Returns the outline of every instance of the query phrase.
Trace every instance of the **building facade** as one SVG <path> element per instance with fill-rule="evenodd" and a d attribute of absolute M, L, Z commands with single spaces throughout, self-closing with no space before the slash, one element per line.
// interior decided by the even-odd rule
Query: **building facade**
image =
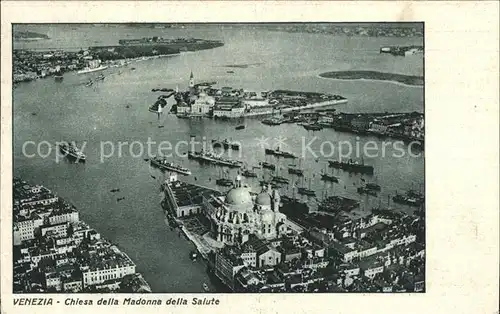
<path fill-rule="evenodd" d="M 254 198 L 250 193 L 250 188 L 242 186 L 240 180 L 236 180 L 235 186 L 222 198 L 213 198 L 204 200 L 204 206 L 206 215 L 210 221 L 211 227 L 211 233 L 214 239 L 228 245 L 242 244 L 248 240 L 250 235 L 255 235 L 259 238 L 266 239 L 273 239 L 287 232 L 287 228 L 285 223 L 287 219 L 285 214 L 279 212 L 280 197 L 277 190 L 273 190 L 269 187 L 264 187 L 262 191 Z"/>

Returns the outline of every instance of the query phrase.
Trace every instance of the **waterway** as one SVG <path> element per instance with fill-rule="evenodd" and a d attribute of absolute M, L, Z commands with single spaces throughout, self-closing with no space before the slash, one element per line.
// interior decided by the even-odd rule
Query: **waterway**
<path fill-rule="evenodd" d="M 332 146 L 344 141 L 362 145 L 370 140 L 382 146 L 381 139 L 373 137 L 360 137 L 327 129 L 317 132 L 307 131 L 298 125 L 264 126 L 257 118 L 241 121 L 187 120 L 164 114 L 160 120 L 146 109 L 160 94 L 150 92 L 155 87 L 186 88 L 191 70 L 197 81 L 217 81 L 219 86 L 232 86 L 255 90 L 291 89 L 339 94 L 348 98 L 349 103 L 336 107 L 341 112 L 390 112 L 423 111 L 423 89 L 384 82 L 324 80 L 317 75 L 325 71 L 369 70 L 423 76 L 423 56 L 397 57 L 379 53 L 379 47 L 389 45 L 422 45 L 421 38 L 390 38 L 338 37 L 326 35 L 273 32 L 262 30 L 213 26 L 181 29 L 152 29 L 82 25 L 21 25 L 22 29 L 46 34 L 52 39 L 33 42 L 14 43 L 16 48 L 72 48 L 103 44 L 116 44 L 119 39 L 149 36 L 206 38 L 224 40 L 225 47 L 134 63 L 128 67 L 105 70 L 106 79 L 93 87 L 85 87 L 84 82 L 100 73 L 86 75 L 66 74 L 62 83 L 49 78 L 21 84 L 13 91 L 14 103 L 14 175 L 46 186 L 79 208 L 81 217 L 106 237 L 120 246 L 137 264 L 137 268 L 150 284 L 154 292 L 202 292 L 202 282 L 210 282 L 203 263 L 190 261 L 189 256 L 192 245 L 166 225 L 160 206 L 162 196 L 158 187 L 163 176 L 140 157 L 137 145 L 131 153 L 128 148 L 132 142 L 168 141 L 174 145 L 195 135 L 195 139 L 222 137 L 240 141 L 243 145 L 241 153 L 231 155 L 253 166 L 266 157 L 256 138 L 268 138 L 271 145 L 280 137 L 288 145 L 282 148 L 301 155 L 303 144 L 311 143 L 302 162 L 312 187 L 318 191 L 316 196 L 339 194 L 359 199 L 362 203 L 360 214 L 381 203 L 387 205 L 387 196 L 409 188 L 420 189 L 424 182 L 424 158 L 406 155 L 400 158 L 393 157 L 394 148 L 388 145 L 384 156 L 365 157 L 364 162 L 375 167 L 375 177 L 363 177 L 368 181 L 377 181 L 383 188 L 380 199 L 361 197 L 355 192 L 361 181 L 361 176 L 335 171 L 341 180 L 341 184 L 325 184 L 319 181 L 319 174 L 325 167 L 328 156 L 315 157 L 311 152 L 328 154 Z M 55 161 L 54 147 L 48 158 L 37 157 L 29 158 L 23 154 L 23 144 L 29 141 L 54 143 L 63 140 L 86 141 L 87 162 L 83 165 Z M 180 156 L 173 156 L 173 160 L 191 169 L 193 173 L 186 181 L 212 186 L 221 169 L 203 166 Z M 101 142 L 114 142 L 115 154 L 101 162 Z M 280 160 L 283 175 L 288 176 L 285 169 L 292 160 Z M 225 68 L 230 64 L 254 64 L 246 68 Z M 244 122 L 247 129 L 237 131 L 233 127 Z M 118 155 L 118 145 L 120 141 L 129 143 L 122 147 L 122 154 Z M 247 180 L 248 184 L 257 187 L 257 180 Z M 109 193 L 112 188 L 121 188 L 119 193 Z M 26 148 L 30 155 L 34 150 L 33 145 Z M 122 195 L 126 198 L 121 203 L 115 200 Z M 310 185 L 308 179 L 296 185 Z M 282 193 L 292 194 L 290 190 L 283 189 Z"/>

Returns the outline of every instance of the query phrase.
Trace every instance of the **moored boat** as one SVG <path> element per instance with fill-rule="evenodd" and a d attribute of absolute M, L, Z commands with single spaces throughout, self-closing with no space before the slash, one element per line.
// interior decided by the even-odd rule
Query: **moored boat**
<path fill-rule="evenodd" d="M 289 167 L 288 168 L 288 173 L 290 174 L 294 174 L 299 176 L 303 176 L 303 172 L 304 170 L 299 168 L 295 166 L 291 166 Z"/>
<path fill-rule="evenodd" d="M 309 124 L 304 124 L 303 127 L 307 130 L 318 131 L 323 129 L 323 126 L 320 124 L 315 123 L 311 123 Z"/>
<path fill-rule="evenodd" d="M 166 157 L 159 157 L 157 156 L 150 159 L 150 164 L 162 170 L 174 171 L 175 172 L 186 175 L 191 175 L 191 171 L 190 170 L 186 168 L 168 161 Z"/>
<path fill-rule="evenodd" d="M 273 155 L 279 157 L 289 158 L 293 158 L 294 159 L 298 157 L 293 154 L 293 153 L 285 151 L 280 150 L 279 148 L 273 149 L 266 148 L 265 150 L 265 154 L 269 155 Z"/>
<path fill-rule="evenodd" d="M 262 120 L 262 123 L 268 125 L 272 126 L 279 125 L 282 123 L 282 119 L 276 117 L 272 117 L 274 118 L 266 119 Z"/>
<path fill-rule="evenodd" d="M 366 183 L 365 187 L 368 189 L 376 191 L 380 191 L 381 190 L 381 186 L 375 183 Z"/>
<path fill-rule="evenodd" d="M 233 181 L 231 179 L 225 178 L 218 178 L 220 179 L 216 179 L 216 184 L 220 186 L 229 187 L 233 185 Z"/>
<path fill-rule="evenodd" d="M 225 149 L 239 150 L 240 148 L 240 144 L 237 142 L 226 139 L 222 140 L 218 139 L 212 139 L 212 145 L 215 147 L 222 147 Z"/>
<path fill-rule="evenodd" d="M 304 187 L 298 187 L 298 193 L 302 195 L 313 196 L 317 195 L 316 194 L 314 190 Z"/>
<path fill-rule="evenodd" d="M 260 163 L 262 167 L 267 169 L 274 170 L 276 169 L 276 166 L 274 164 L 267 162 L 262 162 Z"/>
<path fill-rule="evenodd" d="M 405 195 L 399 194 L 397 194 L 392 198 L 395 203 L 418 207 L 424 204 L 425 202 L 425 198 L 422 194 L 409 190 Z"/>
<path fill-rule="evenodd" d="M 321 173 L 321 180 L 326 181 L 338 183 L 339 181 L 337 177 L 333 175 L 327 173 L 323 173 L 322 175 Z"/>
<path fill-rule="evenodd" d="M 272 178 L 272 182 L 273 181 L 278 183 L 287 184 L 289 183 L 289 179 L 286 178 L 281 176 L 273 176 Z"/>
<path fill-rule="evenodd" d="M 349 159 L 350 160 L 346 162 L 342 161 L 330 160 L 328 162 L 330 167 L 341 169 L 350 172 L 364 173 L 369 174 L 373 174 L 374 170 L 373 166 L 364 164 L 363 162 L 359 163 Z"/>
<path fill-rule="evenodd" d="M 81 70 L 77 71 L 77 74 L 83 74 L 90 73 L 98 71 L 100 71 L 104 70 L 108 68 L 107 66 L 102 66 L 101 64 L 101 66 L 93 68 L 91 67 L 87 67 Z"/>
<path fill-rule="evenodd" d="M 242 172 L 242 176 L 247 177 L 258 177 L 257 173 L 253 171 L 246 169 Z"/>
<path fill-rule="evenodd" d="M 241 161 L 235 160 L 226 159 L 219 156 L 211 152 L 207 152 L 202 150 L 203 151 L 197 152 L 193 151 L 188 153 L 188 158 L 210 163 L 218 165 L 230 167 L 235 168 L 241 168 L 243 164 Z"/>

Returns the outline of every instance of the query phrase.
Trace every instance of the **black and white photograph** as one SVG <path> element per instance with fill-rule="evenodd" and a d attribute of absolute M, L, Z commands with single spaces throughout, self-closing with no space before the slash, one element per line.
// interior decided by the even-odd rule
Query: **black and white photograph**
<path fill-rule="evenodd" d="M 222 23 L 12 24 L 12 219 L 13 293 L 201 293 L 189 303 L 204 305 L 216 300 L 202 296 L 206 293 L 426 293 L 426 214 L 424 70 L 424 48 L 425 22 L 306 22 L 302 23 Z"/>

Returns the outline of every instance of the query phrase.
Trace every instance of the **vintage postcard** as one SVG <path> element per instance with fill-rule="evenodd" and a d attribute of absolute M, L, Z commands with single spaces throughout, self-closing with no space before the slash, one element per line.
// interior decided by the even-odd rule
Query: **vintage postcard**
<path fill-rule="evenodd" d="M 136 4 L 124 9 L 124 20 L 104 14 L 95 4 L 70 4 L 88 10 L 88 15 L 75 20 L 63 18 L 67 6 L 56 15 L 45 6 L 40 20 L 24 15 L 2 16 L 2 311 L 17 313 L 45 310 L 56 311 L 187 311 L 225 312 L 239 304 L 263 313 L 275 308 L 267 303 L 283 302 L 282 312 L 295 312 L 318 293 L 322 300 L 304 311 L 329 309 L 328 299 L 339 303 L 360 302 L 411 304 L 437 296 L 431 289 L 449 289 L 440 272 L 451 271 L 439 260 L 441 246 L 458 246 L 452 234 L 435 234 L 437 225 L 451 232 L 468 211 L 476 211 L 473 233 L 485 239 L 499 232 L 481 225 L 481 215 L 498 218 L 494 203 L 488 208 L 471 208 L 461 199 L 470 197 L 446 189 L 454 177 L 439 177 L 440 170 L 448 170 L 447 158 L 457 162 L 452 141 L 437 143 L 440 135 L 452 132 L 445 126 L 473 104 L 433 97 L 456 78 L 435 78 L 446 75 L 435 54 L 458 54 L 435 40 L 443 35 L 443 29 L 436 29 L 436 16 L 426 14 L 425 7 L 400 5 L 402 16 L 378 18 L 360 16 L 303 17 L 298 6 L 284 3 L 289 9 L 299 11 L 297 21 L 253 15 L 268 8 L 278 14 L 279 6 L 254 3 L 255 10 L 239 19 L 226 16 L 238 4 L 213 3 L 193 11 L 193 19 L 164 9 L 170 20 L 153 15 L 137 20 L 126 19 Z M 463 306 L 464 313 L 494 313 L 495 294 L 485 294 L 482 303 Z M 476 49 L 485 56 L 495 51 L 486 47 L 466 47 L 461 53 L 473 56 Z M 459 199 L 463 209 L 444 203 L 446 192 Z M 481 289 L 487 282 L 463 283 L 464 291 Z M 498 105 L 480 104 L 495 114 L 498 129 Z M 422 307 L 439 309 L 439 301 L 423 301 Z M 495 96 L 486 84 L 475 95 Z M 10 5 L 13 14 L 25 12 L 26 7 Z M 337 8 L 330 3 L 315 3 L 318 9 Z M 212 18 L 196 19 L 209 11 Z M 498 249 L 498 238 L 489 247 Z M 418 302 L 408 312 L 417 312 Z M 463 76 L 456 88 L 463 88 Z M 306 13 L 312 8 L 303 3 Z"/>

